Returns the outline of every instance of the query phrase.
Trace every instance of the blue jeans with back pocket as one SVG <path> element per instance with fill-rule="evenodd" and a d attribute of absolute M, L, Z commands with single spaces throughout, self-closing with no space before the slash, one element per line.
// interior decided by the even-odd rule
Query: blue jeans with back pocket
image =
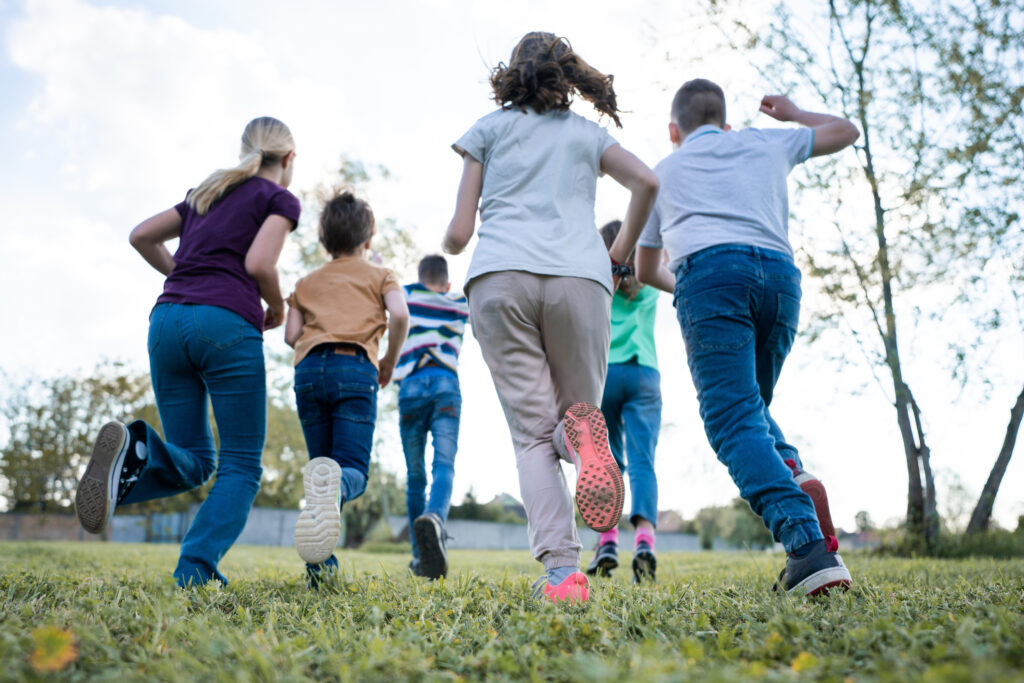
<path fill-rule="evenodd" d="M 378 373 L 376 367 L 363 354 L 353 355 L 337 354 L 331 345 L 321 345 L 309 352 L 296 367 L 294 386 L 297 408 L 310 458 L 325 457 L 335 460 L 342 469 L 342 494 L 346 502 L 355 499 L 365 491 L 371 455 L 377 408 Z"/>
<path fill-rule="evenodd" d="M 148 455 L 145 468 L 124 503 L 129 504 L 174 495 L 199 487 L 216 472 L 216 480 L 182 540 L 180 559 L 173 574 L 180 585 L 203 583 L 215 578 L 227 584 L 227 580 L 218 570 L 218 563 L 243 530 L 260 483 L 262 454 L 266 433 L 267 396 L 262 333 L 234 311 L 215 306 L 161 303 L 151 311 L 148 345 L 152 382 L 165 438 L 141 420 L 129 425 L 134 435 L 147 443 Z M 211 404 L 217 427 L 219 447 L 216 451 L 209 418 Z"/>
<path fill-rule="evenodd" d="M 790 256 L 778 251 L 741 245 L 720 245 L 699 251 L 685 259 L 676 273 L 675 303 L 707 438 L 721 462 L 726 465 L 742 496 L 788 552 L 822 538 L 811 499 L 801 491 L 784 459 L 800 462 L 796 449 L 788 444 L 769 410 L 774 388 L 797 331 L 801 296 L 800 273 Z"/>

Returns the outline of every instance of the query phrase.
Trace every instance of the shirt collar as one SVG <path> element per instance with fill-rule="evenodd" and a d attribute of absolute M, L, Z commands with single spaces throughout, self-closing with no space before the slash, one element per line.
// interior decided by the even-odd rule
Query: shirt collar
<path fill-rule="evenodd" d="M 725 132 L 723 129 L 713 124 L 705 124 L 690 132 L 684 139 L 683 145 L 703 136 L 714 134 L 721 134 Z"/>

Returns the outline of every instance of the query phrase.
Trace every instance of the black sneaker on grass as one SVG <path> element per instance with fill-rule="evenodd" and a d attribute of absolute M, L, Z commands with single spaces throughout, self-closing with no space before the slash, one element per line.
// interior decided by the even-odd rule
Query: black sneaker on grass
<path fill-rule="evenodd" d="M 121 504 L 136 483 L 145 466 L 147 458 L 147 448 L 142 437 L 118 421 L 110 421 L 101 428 L 95 442 L 90 460 L 76 490 L 75 499 L 76 514 L 83 529 L 91 534 L 99 534 L 109 525 L 117 505 Z"/>
<path fill-rule="evenodd" d="M 445 543 L 448 537 L 443 522 L 436 513 L 427 513 L 414 520 L 413 528 L 419 552 L 418 575 L 431 579 L 436 579 L 446 576 L 448 571 L 448 561 Z"/>
<path fill-rule="evenodd" d="M 615 569 L 619 566 L 617 556 L 618 545 L 613 542 L 607 542 L 596 546 L 594 557 L 586 569 L 586 574 L 591 576 L 610 577 L 611 571 Z"/>
<path fill-rule="evenodd" d="M 851 576 L 838 553 L 829 549 L 829 545 L 824 540 L 815 544 L 812 550 L 800 558 L 791 554 L 787 557 L 786 567 L 780 574 L 779 579 L 773 587 L 776 591 L 782 588 L 788 593 L 795 593 L 811 596 L 819 594 L 828 594 L 831 588 L 840 587 L 843 591 L 848 590 L 852 582 Z"/>
<path fill-rule="evenodd" d="M 310 589 L 319 591 L 322 586 L 326 586 L 330 582 L 336 580 L 338 568 L 338 562 L 336 556 L 332 554 L 325 560 L 317 564 L 307 563 L 306 566 L 307 584 Z"/>
<path fill-rule="evenodd" d="M 653 549 L 646 541 L 641 541 L 636 544 L 632 563 L 633 577 L 633 584 L 639 584 L 647 580 L 654 584 L 657 565 L 657 561 Z"/>

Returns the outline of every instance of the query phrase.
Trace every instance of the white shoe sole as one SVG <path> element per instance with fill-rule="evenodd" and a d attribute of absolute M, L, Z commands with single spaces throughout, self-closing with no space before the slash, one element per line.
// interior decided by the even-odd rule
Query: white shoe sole
<path fill-rule="evenodd" d="M 113 421 L 104 425 L 97 436 L 89 463 L 76 490 L 75 501 L 76 514 L 83 529 L 89 533 L 99 534 L 109 525 L 114 513 L 120 476 L 130 440 L 127 428 L 120 422 Z"/>
<path fill-rule="evenodd" d="M 303 469 L 303 480 L 306 505 L 300 513 L 296 524 L 294 537 L 296 550 L 303 560 L 311 564 L 318 564 L 328 559 L 333 553 L 338 543 L 341 527 L 341 518 L 338 502 L 341 480 L 341 467 L 331 458 L 320 457 L 312 459 Z"/>

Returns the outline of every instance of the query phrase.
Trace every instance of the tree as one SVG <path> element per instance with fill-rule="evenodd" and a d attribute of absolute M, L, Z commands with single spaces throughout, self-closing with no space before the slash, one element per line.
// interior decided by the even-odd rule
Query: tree
<path fill-rule="evenodd" d="M 709 11 L 736 49 L 751 51 L 767 84 L 784 92 L 812 92 L 828 110 L 838 110 L 859 125 L 863 136 L 855 154 L 817 163 L 805 172 L 799 189 L 805 210 L 798 210 L 795 223 L 820 225 L 822 215 L 831 213 L 833 233 L 829 238 L 807 229 L 801 256 L 811 276 L 820 280 L 829 302 L 812 323 L 812 340 L 840 330 L 863 352 L 871 367 L 886 372 L 908 474 L 907 532 L 912 541 L 932 548 L 938 533 L 936 494 L 922 408 L 910 387 L 901 344 L 910 322 L 968 319 L 974 341 L 954 346 L 948 364 L 955 376 L 968 377 L 970 354 L 987 343 L 980 337 L 999 331 L 1009 300 L 992 284 L 1010 273 L 1014 282 L 1021 282 L 1019 209 L 1020 205 L 1022 73 L 1022 11 L 1016 3 L 943 1 L 913 5 L 890 0 L 830 0 L 815 19 L 810 13 L 799 20 L 781 3 L 768 26 L 761 28 L 729 16 L 730 2 L 710 0 Z M 936 307 L 935 299 L 950 302 Z"/>

